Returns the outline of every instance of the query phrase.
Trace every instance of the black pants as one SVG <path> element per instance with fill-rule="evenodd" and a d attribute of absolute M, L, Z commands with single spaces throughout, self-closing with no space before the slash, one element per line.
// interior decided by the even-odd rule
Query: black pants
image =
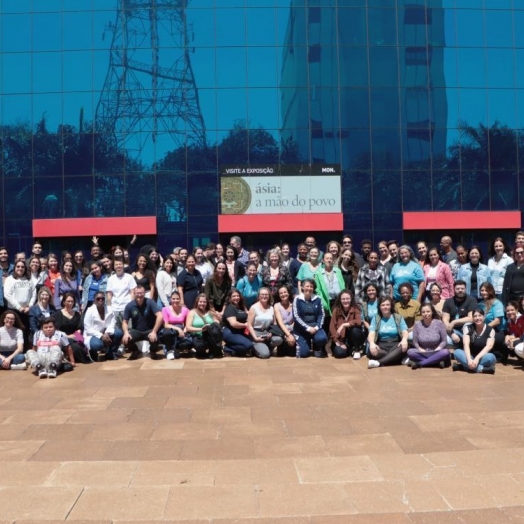
<path fill-rule="evenodd" d="M 346 329 L 345 334 L 345 338 L 344 343 L 347 349 L 343 349 L 343 348 L 335 344 L 332 351 L 335 358 L 345 358 L 353 352 L 351 351 L 364 351 L 364 346 L 367 336 L 367 330 L 363 327 L 354 327 Z"/>
<path fill-rule="evenodd" d="M 370 353 L 369 358 L 379 361 L 381 366 L 395 365 L 399 365 L 408 353 L 404 353 L 399 345 L 400 341 L 399 339 L 385 339 L 383 340 L 379 340 L 377 344 L 379 347 L 378 355 L 374 356 Z"/>
<path fill-rule="evenodd" d="M 148 336 L 153 330 L 141 331 L 132 329 L 128 331 L 132 338 L 128 343 L 127 347 L 132 353 L 136 353 L 138 351 L 137 342 L 142 341 L 149 341 Z M 150 342 L 150 349 L 151 353 L 157 352 L 158 346 L 158 337 L 156 342 Z"/>
<path fill-rule="evenodd" d="M 205 332 L 200 336 L 193 336 L 192 340 L 196 353 L 196 358 L 203 359 L 207 358 L 210 355 L 214 355 L 212 356 L 218 358 L 222 357 L 222 351 L 218 351 L 218 349 L 213 351 L 210 347 L 208 339 Z"/>

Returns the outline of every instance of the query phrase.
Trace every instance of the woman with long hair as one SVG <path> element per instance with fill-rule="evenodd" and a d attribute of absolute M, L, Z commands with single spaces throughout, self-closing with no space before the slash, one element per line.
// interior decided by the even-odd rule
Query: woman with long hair
<path fill-rule="evenodd" d="M 56 279 L 54 287 L 54 303 L 56 310 L 60 309 L 62 301 L 62 297 L 67 293 L 72 293 L 75 298 L 75 304 L 78 304 L 80 300 L 80 288 L 77 271 L 74 268 L 73 263 L 69 260 L 65 260 L 61 268 L 60 277 Z"/>
<path fill-rule="evenodd" d="M 453 297 L 453 286 L 454 282 L 451 270 L 447 263 L 441 262 L 439 250 L 436 246 L 431 246 L 427 251 L 427 255 L 423 265 L 424 276 L 425 280 L 426 299 L 431 301 L 431 296 L 430 291 L 431 287 L 434 283 L 438 284 L 441 290 L 441 295 L 443 299 L 447 299 Z"/>
<path fill-rule="evenodd" d="M 354 292 L 355 288 L 355 284 L 357 280 L 359 272 L 359 268 L 353 251 L 349 248 L 344 248 L 341 252 L 339 259 L 335 259 L 336 265 L 340 270 L 345 284 L 344 288 Z"/>
<path fill-rule="evenodd" d="M 195 300 L 193 309 L 191 309 L 186 319 L 186 325 L 185 330 L 192 338 L 192 343 L 195 350 L 196 358 L 203 359 L 209 358 L 210 359 L 222 357 L 222 351 L 215 348 L 211 347 L 208 332 L 209 326 L 215 322 L 214 316 L 211 314 L 209 301 L 204 293 L 199 293 Z M 193 255 L 189 255 L 188 259 Z"/>
<path fill-rule="evenodd" d="M 232 356 L 242 356 L 240 357 L 250 356 L 253 348 L 253 340 L 245 333 L 249 333 L 248 322 L 248 313 L 245 307 L 243 299 L 237 288 L 230 289 L 226 298 L 224 312 L 222 319 L 224 327 L 223 330 L 223 338 L 225 343 L 224 352 Z"/>
<path fill-rule="evenodd" d="M 355 360 L 360 359 L 363 351 L 366 339 L 366 331 L 362 321 L 361 312 L 360 308 L 356 303 L 353 294 L 348 290 L 343 290 L 337 298 L 334 305 L 329 329 L 331 337 L 334 343 L 333 354 L 334 358 L 345 358 L 352 355 Z"/>
<path fill-rule="evenodd" d="M 146 297 L 155 300 L 156 294 L 155 282 L 156 280 L 156 268 L 147 255 L 143 254 L 139 254 L 136 260 L 132 276 L 134 277 L 136 284 L 144 287 Z"/>
<path fill-rule="evenodd" d="M 189 308 L 193 306 L 197 297 L 202 291 L 203 279 L 201 274 L 196 268 L 196 260 L 194 256 L 190 254 L 187 257 L 185 265 L 185 269 L 183 269 L 177 277 L 177 289 L 181 296 L 182 304 Z"/>
<path fill-rule="evenodd" d="M 483 258 L 481 250 L 478 246 L 472 246 L 469 251 L 469 262 L 461 266 L 458 272 L 457 279 L 466 282 L 466 293 L 479 301 L 480 297 L 480 289 L 482 284 L 486 282 L 491 284 L 491 275 L 488 266 L 483 263 Z"/>
<path fill-rule="evenodd" d="M 293 302 L 294 298 L 292 292 L 292 287 L 282 286 L 278 289 L 276 301 L 274 305 L 275 317 L 276 323 L 282 333 L 283 339 L 283 344 L 277 348 L 278 354 L 295 356 L 296 352 L 296 341 L 293 332 L 294 323 L 293 306 Z"/>
<path fill-rule="evenodd" d="M 155 284 L 158 295 L 158 298 L 163 307 L 169 307 L 170 303 L 170 299 L 174 290 L 176 290 L 176 280 L 177 274 L 175 264 L 171 256 L 166 256 L 163 260 L 163 266 L 161 270 L 157 272 Z"/>
<path fill-rule="evenodd" d="M 288 269 L 282 262 L 280 251 L 276 249 L 272 249 L 268 251 L 266 259 L 267 261 L 267 265 L 263 267 L 261 275 L 263 285 L 272 291 L 271 292 L 275 301 L 278 290 L 281 286 L 289 286 L 293 283 Z"/>
<path fill-rule="evenodd" d="M 208 279 L 204 287 L 204 291 L 209 302 L 211 312 L 220 320 L 225 308 L 226 297 L 231 289 L 232 285 L 225 262 L 218 262 L 213 272 L 212 277 Z"/>

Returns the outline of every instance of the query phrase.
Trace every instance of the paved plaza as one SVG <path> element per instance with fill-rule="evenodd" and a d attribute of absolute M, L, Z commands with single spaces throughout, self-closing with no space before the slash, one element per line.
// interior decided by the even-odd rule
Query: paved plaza
<path fill-rule="evenodd" d="M 213 361 L 124 360 L 84 365 L 55 379 L 38 380 L 30 371 L 0 372 L 0 524 L 28 522 L 150 523 L 159 522 L 202 524 L 373 524 L 524 523 L 524 372 L 516 363 L 497 367 L 495 376 L 467 374 L 449 370 L 411 370 L 405 366 L 367 370 L 367 360 L 273 358 L 269 360 L 227 358 Z"/>

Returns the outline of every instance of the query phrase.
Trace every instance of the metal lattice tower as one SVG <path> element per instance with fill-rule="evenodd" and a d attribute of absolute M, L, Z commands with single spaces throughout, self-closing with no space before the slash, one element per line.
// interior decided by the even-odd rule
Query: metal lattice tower
<path fill-rule="evenodd" d="M 110 23 L 107 28 L 112 34 L 109 68 L 96 112 L 97 125 L 104 131 L 112 133 L 119 145 L 140 154 L 145 148 L 158 143 L 160 136 L 169 140 L 172 149 L 188 144 L 205 145 L 205 125 L 201 114 L 197 90 L 189 56 L 188 31 L 186 16 L 187 0 L 118 0 L 118 8 L 115 26 Z"/>

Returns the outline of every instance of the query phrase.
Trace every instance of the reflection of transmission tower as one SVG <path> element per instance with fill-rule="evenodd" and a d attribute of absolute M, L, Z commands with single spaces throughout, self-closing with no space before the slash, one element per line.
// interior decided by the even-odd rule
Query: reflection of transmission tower
<path fill-rule="evenodd" d="M 116 25 L 109 24 L 109 29 L 113 33 L 108 72 L 96 112 L 97 123 L 105 130 L 114 134 L 118 144 L 141 153 L 149 141 L 156 145 L 162 137 L 167 138 L 168 148 L 179 147 L 189 143 L 205 146 L 205 128 L 199 105 L 198 94 L 189 57 L 186 15 L 187 0 L 119 0 Z"/>

